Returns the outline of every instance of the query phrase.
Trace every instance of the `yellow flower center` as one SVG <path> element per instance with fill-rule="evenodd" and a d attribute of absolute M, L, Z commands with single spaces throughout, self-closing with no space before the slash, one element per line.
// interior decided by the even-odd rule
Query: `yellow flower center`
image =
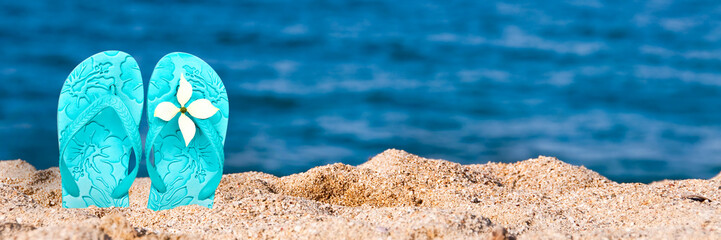
<path fill-rule="evenodd" d="M 187 112 L 187 108 L 185 107 L 181 107 L 180 110 L 181 113 L 186 113 Z"/>

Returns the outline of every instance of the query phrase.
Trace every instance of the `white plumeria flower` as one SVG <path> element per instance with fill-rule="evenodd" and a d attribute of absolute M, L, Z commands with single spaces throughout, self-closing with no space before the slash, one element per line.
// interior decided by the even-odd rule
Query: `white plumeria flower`
<path fill-rule="evenodd" d="M 170 121 L 177 113 L 181 113 L 178 122 L 179 126 L 186 145 L 187 146 L 194 136 L 196 132 L 196 127 L 193 121 L 185 114 L 186 112 L 198 119 L 206 119 L 214 115 L 219 109 L 213 105 L 208 99 L 198 99 L 189 104 L 186 109 L 185 105 L 190 99 L 193 93 L 191 84 L 187 81 L 182 73 L 181 74 L 176 96 L 177 100 L 181 105 L 179 109 L 175 104 L 168 102 L 162 102 L 158 104 L 154 112 L 154 116 L 166 121 Z"/>

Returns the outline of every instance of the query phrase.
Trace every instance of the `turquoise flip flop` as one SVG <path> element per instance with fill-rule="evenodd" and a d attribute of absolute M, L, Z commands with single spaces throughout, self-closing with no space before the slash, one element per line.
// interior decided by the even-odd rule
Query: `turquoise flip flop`
<path fill-rule="evenodd" d="M 143 88 L 141 75 L 136 61 L 127 53 L 116 51 L 106 51 L 94 55 L 83 61 L 70 73 L 63 86 L 59 98 L 57 119 L 60 157 L 59 162 L 62 186 L 62 206 L 66 208 L 84 208 L 93 205 L 99 207 L 127 207 L 129 203 L 128 191 L 136 176 L 142 149 L 138 128 L 142 113 L 143 103 Z M 134 153 L 135 167 L 128 173 L 130 158 Z"/>
<path fill-rule="evenodd" d="M 212 208 L 216 189 L 222 177 L 224 158 L 223 148 L 227 129 L 229 109 L 227 94 L 223 83 L 214 70 L 205 61 L 186 53 L 170 53 L 162 58 L 156 66 L 150 80 L 147 99 L 149 130 L 146 140 L 146 163 L 152 186 L 149 193 L 148 208 L 156 211 L 192 204 Z"/>

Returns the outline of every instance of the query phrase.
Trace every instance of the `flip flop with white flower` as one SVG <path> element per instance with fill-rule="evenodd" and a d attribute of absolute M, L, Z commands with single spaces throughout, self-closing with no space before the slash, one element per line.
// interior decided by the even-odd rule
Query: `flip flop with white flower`
<path fill-rule="evenodd" d="M 151 77 L 148 93 L 148 113 L 149 130 L 146 140 L 146 157 L 148 172 L 152 182 L 147 207 L 153 210 L 163 210 L 185 205 L 194 204 L 212 208 L 216 189 L 221 179 L 224 160 L 223 150 L 228 120 L 228 97 L 224 86 L 217 74 L 207 63 L 192 55 L 185 53 L 171 53 L 162 58 L 158 63 Z"/>
<path fill-rule="evenodd" d="M 62 208 L 83 208 L 91 206 L 104 207 L 128 207 L 129 201 L 128 190 L 135 179 L 142 152 L 142 147 L 138 127 L 141 118 L 143 105 L 143 88 L 141 75 L 136 61 L 127 53 L 116 51 L 106 51 L 94 55 L 83 61 L 73 70 L 65 81 L 59 97 L 57 119 L 59 146 L 59 167 L 62 185 Z M 134 168 L 129 172 L 131 157 L 135 160 Z"/>

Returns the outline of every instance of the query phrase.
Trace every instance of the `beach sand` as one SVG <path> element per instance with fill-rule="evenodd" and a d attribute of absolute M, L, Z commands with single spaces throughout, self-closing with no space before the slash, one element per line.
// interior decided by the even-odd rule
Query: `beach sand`
<path fill-rule="evenodd" d="M 218 189 L 213 210 L 197 206 L 185 206 L 157 212 L 147 209 L 146 205 L 150 182 L 148 178 L 138 178 L 130 191 L 130 208 L 61 209 L 61 184 L 58 168 L 38 170 L 23 160 L 0 161 L 0 239 L 101 239 L 109 237 L 115 239 L 199 239 L 267 238 L 296 239 L 550 239 L 580 238 L 721 239 L 721 176 L 706 180 L 659 181 L 649 184 L 613 182 L 586 168 L 568 164 L 551 157 L 540 157 L 514 163 L 493 163 L 474 165 L 463 165 L 442 160 L 427 159 L 399 150 L 390 149 L 357 166 L 338 164 L 316 167 L 306 172 L 279 178 L 269 174 L 250 172 L 225 175 Z"/>

